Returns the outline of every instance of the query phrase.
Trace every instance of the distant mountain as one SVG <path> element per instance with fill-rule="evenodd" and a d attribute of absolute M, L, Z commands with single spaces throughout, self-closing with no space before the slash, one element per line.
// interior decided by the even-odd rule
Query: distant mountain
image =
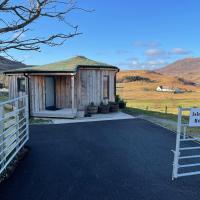
<path fill-rule="evenodd" d="M 196 85 L 194 82 L 187 80 L 186 80 L 183 78 L 175 77 L 162 74 L 158 72 L 145 70 L 129 70 L 125 71 L 121 71 L 118 73 L 117 74 L 117 83 L 119 84 L 128 85 L 126 86 L 134 85 L 134 87 L 138 89 L 140 87 L 145 87 L 149 90 L 154 91 L 157 86 L 165 86 L 174 88 L 178 88 L 189 91 L 193 91 L 197 89 L 199 90 L 199 87 L 196 87 Z"/>
<path fill-rule="evenodd" d="M 4 71 L 9 70 L 17 69 L 26 67 L 28 66 L 20 62 L 10 60 L 1 56 L 0 57 L 0 72 Z"/>
<path fill-rule="evenodd" d="M 172 102 L 177 99 L 186 99 L 190 101 L 192 99 L 196 99 L 198 101 L 200 95 L 199 93 L 200 89 L 200 85 L 196 84 L 191 81 L 176 77 L 161 74 L 157 72 L 144 70 L 129 70 L 125 71 L 120 71 L 117 75 L 117 93 L 123 98 L 127 100 L 131 100 L 131 106 L 135 107 L 139 106 L 145 109 L 145 101 L 148 102 L 148 99 L 156 100 L 157 104 L 156 106 L 161 106 L 157 100 L 163 100 L 167 103 Z M 178 94 L 161 92 L 156 92 L 156 88 L 160 86 L 165 87 L 172 89 L 176 88 L 177 89 L 185 91 L 185 93 Z M 144 105 L 141 105 L 143 101 Z"/>
<path fill-rule="evenodd" d="M 8 87 L 8 76 L 6 76 L 2 75 L 2 72 L 9 70 L 17 69 L 27 67 L 31 67 L 20 62 L 14 61 L 1 56 L 0 57 L 0 83 L 6 84 L 5 85 L 5 87 Z"/>
<path fill-rule="evenodd" d="M 166 66 L 166 67 L 156 70 L 156 72 L 166 75 L 171 76 L 183 78 L 187 80 L 194 81 L 192 82 L 200 83 L 200 58 L 187 58 L 185 59 L 179 60 L 171 64 Z"/>

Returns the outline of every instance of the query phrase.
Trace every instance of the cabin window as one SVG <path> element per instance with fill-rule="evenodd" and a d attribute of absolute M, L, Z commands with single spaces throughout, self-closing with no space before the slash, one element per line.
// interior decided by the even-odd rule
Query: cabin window
<path fill-rule="evenodd" d="M 107 75 L 103 77 L 103 97 L 104 99 L 108 99 L 109 97 L 109 75 L 108 77 Z"/>
<path fill-rule="evenodd" d="M 18 92 L 25 92 L 25 87 L 26 83 L 25 82 L 25 78 L 18 78 L 17 81 L 18 88 Z"/>

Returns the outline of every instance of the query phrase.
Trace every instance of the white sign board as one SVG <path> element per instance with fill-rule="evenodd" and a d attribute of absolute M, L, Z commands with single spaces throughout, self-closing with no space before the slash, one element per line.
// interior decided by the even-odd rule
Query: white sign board
<path fill-rule="evenodd" d="M 191 108 L 190 113 L 189 122 L 189 126 L 192 127 L 196 127 L 200 126 L 200 108 Z"/>

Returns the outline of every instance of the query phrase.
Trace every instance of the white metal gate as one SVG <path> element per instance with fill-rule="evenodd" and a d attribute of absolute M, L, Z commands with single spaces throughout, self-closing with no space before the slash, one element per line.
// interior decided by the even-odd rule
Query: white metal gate
<path fill-rule="evenodd" d="M 174 158 L 173 167 L 172 180 L 179 177 L 187 176 L 196 175 L 200 174 L 200 142 L 199 144 L 200 138 L 200 134 L 196 134 L 198 135 L 192 137 L 186 133 L 187 128 L 189 127 L 189 123 L 182 123 L 182 113 L 185 111 L 191 111 L 191 108 L 179 108 L 178 113 L 177 131 L 176 138 L 176 147 L 174 151 Z"/>
<path fill-rule="evenodd" d="M 29 138 L 29 130 L 28 99 L 28 95 L 17 98 L 4 102 L 0 103 L 0 174 L 4 171 L 9 164 L 20 150 L 22 148 Z"/>

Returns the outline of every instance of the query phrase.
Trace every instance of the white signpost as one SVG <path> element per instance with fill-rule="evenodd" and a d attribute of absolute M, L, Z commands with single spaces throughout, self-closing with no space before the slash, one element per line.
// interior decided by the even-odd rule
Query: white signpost
<path fill-rule="evenodd" d="M 172 180 L 175 178 L 186 176 L 196 175 L 200 174 L 200 168 L 198 171 L 196 168 L 195 172 L 193 167 L 200 167 L 200 162 L 196 161 L 196 163 L 193 159 L 195 159 L 200 158 L 200 154 L 198 151 L 194 154 L 193 150 L 200 150 L 200 146 L 198 142 L 196 141 L 200 142 L 200 138 L 198 133 L 197 136 L 193 137 L 187 136 L 186 132 L 186 128 L 189 127 L 199 127 L 200 125 L 200 108 L 179 108 L 178 111 L 178 121 L 177 125 L 176 142 L 176 148 L 173 152 L 174 154 L 173 171 L 172 176 Z M 184 111 L 190 111 L 189 122 L 190 123 L 182 123 L 182 112 Z M 185 155 L 184 152 L 186 152 L 186 151 L 191 154 Z M 179 164 L 182 163 L 178 161 L 182 161 L 185 160 L 184 164 Z M 179 169 L 183 169 L 180 173 Z M 185 171 L 184 173 L 184 169 L 190 169 Z M 191 164 L 191 160 L 192 158 L 192 163 Z"/>
<path fill-rule="evenodd" d="M 191 108 L 190 110 L 189 125 L 191 127 L 196 127 L 200 126 L 200 108 Z"/>

